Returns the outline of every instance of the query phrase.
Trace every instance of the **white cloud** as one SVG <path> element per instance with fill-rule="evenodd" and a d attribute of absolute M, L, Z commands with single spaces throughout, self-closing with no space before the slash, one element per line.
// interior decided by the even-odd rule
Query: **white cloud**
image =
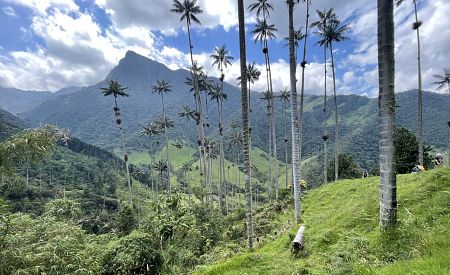
<path fill-rule="evenodd" d="M 164 35 L 177 35 L 180 27 L 184 29 L 184 23 L 179 21 L 179 15 L 169 13 L 173 2 L 169 0 L 154 0 L 150 5 L 148 0 L 95 0 L 95 3 L 109 14 L 112 24 L 106 29 L 100 26 L 89 12 L 81 12 L 74 0 L 3 0 L 8 3 L 27 7 L 33 10 L 32 25 L 24 27 L 21 33 L 22 40 L 31 42 L 33 35 L 39 36 L 44 42 L 44 46 L 38 46 L 36 50 L 25 50 L 12 52 L 5 56 L 0 56 L 0 85 L 29 89 L 47 89 L 54 90 L 71 85 L 87 85 L 100 81 L 128 50 L 132 50 L 165 64 L 171 69 L 186 68 L 190 66 L 190 59 L 184 44 L 177 48 L 163 45 L 163 38 L 155 35 L 155 30 L 161 31 Z M 377 93 L 378 77 L 377 73 L 376 4 L 372 0 L 350 1 L 328 0 L 312 1 L 310 22 L 316 20 L 315 10 L 334 7 L 339 17 L 350 23 L 352 28 L 350 36 L 355 49 L 348 48 L 336 53 L 336 67 L 341 78 L 337 80 L 338 93 L 363 93 L 374 97 Z M 444 0 L 419 2 L 419 18 L 425 21 L 421 28 L 423 83 L 424 88 L 433 90 L 431 75 L 440 72 L 450 59 L 450 30 L 447 26 L 450 20 L 446 15 L 450 13 L 450 4 Z M 412 5 L 407 1 L 395 11 L 396 29 L 396 90 L 401 91 L 416 87 L 416 42 L 415 33 L 410 27 L 413 20 Z M 199 16 L 202 26 L 195 26 L 196 30 L 221 26 L 226 30 L 237 27 L 236 4 L 234 0 L 215 1 L 207 0 L 199 0 L 198 3 L 205 12 Z M 310 56 L 308 60 L 316 60 L 307 65 L 305 86 L 308 93 L 321 94 L 323 89 L 323 64 L 316 57 Z M 289 86 L 289 65 L 284 59 L 273 60 L 272 69 L 274 91 Z M 278 37 L 283 38 L 287 32 L 287 7 L 284 1 L 272 1 L 275 11 L 271 14 L 270 22 L 275 24 L 279 30 Z M 216 69 L 211 67 L 210 53 L 195 53 L 195 59 L 214 77 L 219 74 Z M 239 74 L 239 61 L 237 58 L 226 72 L 226 80 L 235 85 L 235 79 Z M 301 0 L 295 11 L 295 26 L 304 26 L 305 6 Z M 264 64 L 256 64 L 263 73 L 253 88 L 262 91 L 266 90 Z M 254 21 L 254 15 L 247 12 L 247 23 Z M 300 66 L 297 77 L 300 86 Z M 11 12 L 8 8 L 3 8 L 4 13 Z M 253 1 L 245 0 L 246 6 Z"/>
<path fill-rule="evenodd" d="M 12 7 L 8 6 L 3 8 L 2 9 L 3 13 L 7 15 L 8 16 L 13 17 L 17 17 L 17 15 L 15 11 Z"/>

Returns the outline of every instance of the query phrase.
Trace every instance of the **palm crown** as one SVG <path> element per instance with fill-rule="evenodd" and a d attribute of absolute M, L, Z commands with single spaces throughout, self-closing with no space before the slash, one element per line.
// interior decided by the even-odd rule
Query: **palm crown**
<path fill-rule="evenodd" d="M 191 21 L 192 21 L 198 24 L 202 24 L 201 23 L 196 16 L 197 15 L 203 13 L 203 12 L 200 8 L 200 6 L 196 5 L 197 0 L 184 0 L 182 4 L 179 0 L 174 0 L 173 5 L 173 9 L 172 7 L 171 12 L 181 14 L 180 21 L 186 20 L 188 25 L 191 25 Z"/>
<path fill-rule="evenodd" d="M 169 82 L 165 80 L 157 80 L 155 85 L 152 86 L 152 92 L 155 93 L 159 94 L 168 93 L 172 91 Z"/>
<path fill-rule="evenodd" d="M 321 38 L 317 43 L 321 45 L 321 46 L 326 45 L 324 44 L 329 45 L 333 42 L 340 42 L 349 38 L 343 35 L 344 33 L 349 31 L 349 29 L 350 29 L 348 24 L 344 24 L 342 25 L 340 21 L 336 18 L 321 29 L 320 28 L 318 32 L 314 32 Z"/>
<path fill-rule="evenodd" d="M 279 92 L 281 93 L 279 97 L 281 101 L 289 101 L 290 99 L 290 90 L 286 88 L 285 88 Z"/>
<path fill-rule="evenodd" d="M 223 47 L 215 47 L 215 54 L 213 54 L 209 57 L 213 58 L 214 62 L 212 63 L 213 67 L 215 65 L 217 65 L 218 69 L 221 70 L 225 67 L 226 69 L 228 65 L 231 65 L 231 61 L 229 61 L 233 59 L 233 57 L 229 55 L 229 51 L 227 50 L 225 46 L 221 46 Z"/>
<path fill-rule="evenodd" d="M 258 0 L 254 3 L 249 5 L 248 7 L 249 11 L 253 12 L 254 11 L 256 10 L 256 14 L 258 18 L 259 17 L 262 11 L 264 19 L 265 18 L 268 17 L 270 17 L 270 11 L 268 10 L 274 10 L 273 6 L 266 0 Z"/>
<path fill-rule="evenodd" d="M 143 129 L 141 133 L 142 135 L 155 136 L 161 134 L 162 131 L 161 130 L 160 125 L 155 122 L 151 122 L 146 126 L 142 127 Z"/>
<path fill-rule="evenodd" d="M 128 97 L 129 95 L 125 92 L 127 88 L 126 87 L 122 87 L 120 83 L 118 81 L 114 80 L 108 80 L 107 83 L 108 83 L 108 87 L 106 88 L 101 88 L 101 92 L 105 95 L 103 96 L 108 96 L 112 95 L 117 98 L 117 96 L 123 96 Z"/>
<path fill-rule="evenodd" d="M 221 101 L 222 102 L 227 99 L 227 94 L 223 92 L 223 90 L 219 85 L 215 84 L 214 83 L 211 87 L 211 89 L 209 95 L 210 95 L 212 100 L 216 100 L 217 102 Z"/>
<path fill-rule="evenodd" d="M 262 43 L 269 38 L 272 39 L 276 38 L 275 32 L 277 31 L 274 24 L 269 25 L 265 19 L 261 20 L 257 17 L 257 22 L 255 25 L 255 29 L 250 32 L 254 36 L 255 44 L 258 40 Z"/>
<path fill-rule="evenodd" d="M 432 77 L 436 80 L 432 83 L 438 86 L 437 89 L 441 89 L 447 84 L 449 87 L 450 90 L 450 69 L 448 68 L 444 68 L 444 73 L 445 74 L 441 75 L 436 74 Z"/>

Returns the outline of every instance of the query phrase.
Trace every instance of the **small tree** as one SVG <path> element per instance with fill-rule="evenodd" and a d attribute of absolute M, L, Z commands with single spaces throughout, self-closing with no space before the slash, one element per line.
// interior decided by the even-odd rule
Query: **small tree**
<path fill-rule="evenodd" d="M 352 155 L 346 154 L 340 154 L 338 155 L 339 167 L 339 171 L 338 171 L 341 179 L 352 179 L 361 177 L 362 173 L 361 169 L 355 160 Z M 334 172 L 335 166 L 334 159 L 329 163 L 328 168 L 328 173 L 327 173 L 329 181 L 333 181 L 335 176 L 335 170 Z"/>

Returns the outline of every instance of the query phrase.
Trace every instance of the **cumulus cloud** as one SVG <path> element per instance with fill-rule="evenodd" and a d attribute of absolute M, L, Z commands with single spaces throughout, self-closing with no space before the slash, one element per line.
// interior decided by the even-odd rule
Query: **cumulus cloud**
<path fill-rule="evenodd" d="M 166 36 L 177 35 L 181 27 L 185 31 L 184 24 L 179 22 L 179 16 L 169 12 L 172 7 L 172 1 L 164 0 L 155 0 L 150 3 L 146 0 L 95 0 L 96 7 L 104 9 L 110 21 L 108 25 L 101 25 L 88 10 L 81 10 L 74 0 L 3 0 L 12 6 L 1 9 L 4 13 L 14 17 L 14 5 L 26 7 L 33 11 L 31 25 L 22 27 L 20 36 L 23 41 L 36 44 L 24 50 L 10 52 L 0 57 L 0 86 L 12 86 L 24 89 L 56 90 L 69 85 L 89 85 L 101 80 L 124 55 L 127 50 L 132 50 L 164 64 L 172 69 L 186 68 L 190 66 L 189 54 L 179 48 L 163 44 Z M 351 45 L 344 49 L 336 48 L 335 55 L 338 73 L 337 85 L 339 93 L 358 93 L 376 97 L 378 81 L 377 69 L 376 12 L 376 4 L 372 0 L 350 1 L 328 0 L 312 1 L 310 22 L 317 20 L 315 10 L 333 7 L 340 18 L 351 25 Z M 424 88 L 434 90 L 431 84 L 433 74 L 439 73 L 449 60 L 450 30 L 448 26 L 450 6 L 445 0 L 419 2 L 419 17 L 425 22 L 421 28 L 423 83 Z M 403 5 L 395 11 L 396 29 L 396 90 L 400 91 L 417 87 L 416 72 L 416 42 L 415 33 L 410 27 L 413 20 L 413 6 L 406 0 Z M 221 27 L 218 32 L 235 28 L 237 24 L 236 4 L 234 0 L 215 1 L 198 0 L 204 12 L 201 16 L 202 25 L 194 27 L 198 32 L 205 28 L 213 29 Z M 307 59 L 315 61 L 307 65 L 305 86 L 308 93 L 319 94 L 323 93 L 323 64 L 317 56 L 311 56 Z M 289 86 L 289 65 L 286 59 L 273 59 L 272 66 L 273 87 L 275 91 Z M 284 1 L 271 1 L 276 11 L 271 14 L 269 21 L 279 29 L 278 36 L 280 40 L 287 35 L 287 7 Z M 195 59 L 212 75 L 217 76 L 216 69 L 211 67 L 210 52 L 195 53 Z M 239 61 L 237 57 L 226 71 L 226 80 L 236 85 L 236 78 L 239 74 Z M 305 19 L 305 5 L 301 0 L 295 9 L 295 26 L 303 26 Z M 264 64 L 256 64 L 262 72 L 260 80 L 256 82 L 253 88 L 260 91 L 266 90 Z M 247 12 L 247 23 L 251 24 L 255 19 L 255 15 Z M 37 36 L 42 43 L 37 44 L 32 36 Z M 297 77 L 300 86 L 300 66 Z M 244 5 L 248 6 L 252 1 L 246 0 Z M 331 84 L 331 73 L 328 78 Z"/>
<path fill-rule="evenodd" d="M 12 7 L 9 6 L 7 7 L 2 8 L 3 13 L 7 15 L 8 16 L 13 17 L 17 17 L 17 15 L 15 11 Z"/>

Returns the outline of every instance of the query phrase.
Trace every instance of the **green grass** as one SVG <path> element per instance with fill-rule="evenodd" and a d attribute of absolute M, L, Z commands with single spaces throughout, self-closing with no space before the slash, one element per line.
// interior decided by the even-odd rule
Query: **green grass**
<path fill-rule="evenodd" d="M 306 242 L 306 255 L 296 257 L 290 251 L 291 238 L 294 236 L 297 226 L 290 231 L 250 252 L 244 252 L 232 258 L 210 266 L 202 266 L 197 269 L 198 274 L 450 274 L 450 254 L 448 250 L 450 246 L 450 168 L 440 168 L 420 174 L 398 175 L 398 224 L 395 228 L 381 231 L 378 224 L 379 194 L 379 177 L 353 180 L 343 180 L 311 191 L 303 197 L 303 223 L 306 228 L 305 234 Z M 285 224 L 289 224 L 287 219 L 293 217 L 286 217 Z"/>

